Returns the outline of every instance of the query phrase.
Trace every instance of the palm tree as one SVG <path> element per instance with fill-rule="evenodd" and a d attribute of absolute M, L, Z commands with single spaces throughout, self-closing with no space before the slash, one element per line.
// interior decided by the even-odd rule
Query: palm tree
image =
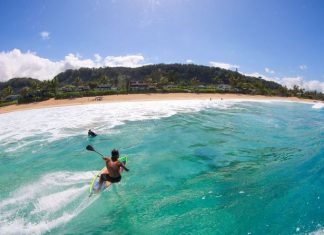
<path fill-rule="evenodd" d="M 50 88 L 51 86 L 51 91 L 56 95 L 59 83 L 59 82 L 57 78 L 55 78 L 51 81 Z"/>
<path fill-rule="evenodd" d="M 82 86 L 82 81 L 80 77 L 77 77 L 74 82 L 74 83 L 78 88 L 81 84 Z"/>
<path fill-rule="evenodd" d="M 33 91 L 37 91 L 39 88 L 39 84 L 37 82 L 33 81 L 32 80 L 31 88 Z"/>
<path fill-rule="evenodd" d="M 6 87 L 2 90 L 0 92 L 0 98 L 5 98 L 13 93 L 13 90 L 11 86 L 8 86 Z"/>
<path fill-rule="evenodd" d="M 10 85 L 8 86 L 5 88 L 4 87 L 4 92 L 3 92 L 5 97 L 10 95 L 13 94 L 13 90 L 11 86 Z"/>
<path fill-rule="evenodd" d="M 100 84 L 108 84 L 110 81 L 110 79 L 105 75 L 104 75 L 100 77 Z"/>
<path fill-rule="evenodd" d="M 20 101 L 24 102 L 29 101 L 31 97 L 30 96 L 30 90 L 32 90 L 28 87 L 25 87 L 21 89 L 20 92 L 20 98 L 18 102 L 22 102 Z"/>

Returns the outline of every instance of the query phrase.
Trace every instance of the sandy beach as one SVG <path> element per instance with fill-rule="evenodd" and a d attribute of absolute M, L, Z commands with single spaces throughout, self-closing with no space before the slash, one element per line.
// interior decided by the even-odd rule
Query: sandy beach
<path fill-rule="evenodd" d="M 97 100 L 96 97 L 86 97 L 71 99 L 64 99 L 60 100 L 50 99 L 46 101 L 31 103 L 27 104 L 13 105 L 2 107 L 0 107 L 0 114 L 22 110 L 36 109 L 53 107 L 81 105 L 98 103 L 121 102 L 150 101 L 159 100 L 188 100 L 199 99 L 204 100 L 209 99 L 213 100 L 228 99 L 235 100 L 239 99 L 250 100 L 278 100 L 282 101 L 305 102 L 321 102 L 317 101 L 308 99 L 301 99 L 294 97 L 277 97 L 254 95 L 232 94 L 211 94 L 203 93 L 199 94 L 193 93 L 173 93 L 171 94 L 139 94 L 117 95 L 102 96 L 100 101 Z"/>

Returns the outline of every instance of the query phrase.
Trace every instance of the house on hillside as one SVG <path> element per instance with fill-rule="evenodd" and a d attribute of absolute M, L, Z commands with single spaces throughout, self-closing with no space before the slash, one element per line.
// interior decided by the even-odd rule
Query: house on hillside
<path fill-rule="evenodd" d="M 218 90 L 225 91 L 229 91 L 233 88 L 229 85 L 227 84 L 219 84 L 217 87 Z"/>
<path fill-rule="evenodd" d="M 90 89 L 90 87 L 88 86 L 78 86 L 76 89 L 76 91 L 89 91 Z"/>
<path fill-rule="evenodd" d="M 6 97 L 2 100 L 5 102 L 8 102 L 15 101 L 19 99 L 19 95 L 10 95 Z"/>
<path fill-rule="evenodd" d="M 75 86 L 71 85 L 67 85 L 69 86 L 65 86 L 59 89 L 60 91 L 65 92 L 71 92 L 75 90 Z"/>
<path fill-rule="evenodd" d="M 137 81 L 131 81 L 129 85 L 130 92 L 131 91 L 143 91 L 148 90 L 148 85 L 149 87 L 148 83 Z"/>
<path fill-rule="evenodd" d="M 129 85 L 130 92 L 131 91 L 144 91 L 155 90 L 156 88 L 156 84 L 152 83 L 149 83 L 137 81 L 131 81 Z"/>
<path fill-rule="evenodd" d="M 179 87 L 177 85 L 169 84 L 170 85 L 166 85 L 161 88 L 165 89 L 174 89 Z"/>
<path fill-rule="evenodd" d="M 97 86 L 96 90 L 101 91 L 110 91 L 112 88 L 113 87 L 109 84 L 101 84 Z"/>

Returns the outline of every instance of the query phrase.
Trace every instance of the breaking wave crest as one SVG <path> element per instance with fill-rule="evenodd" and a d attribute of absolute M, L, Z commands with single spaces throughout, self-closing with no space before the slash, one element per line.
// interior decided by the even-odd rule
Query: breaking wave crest
<path fill-rule="evenodd" d="M 93 172 L 56 172 L 44 175 L 40 179 L 33 183 L 22 187 L 15 191 L 7 198 L 0 202 L 0 234 L 42 234 L 66 223 L 76 216 L 96 200 L 97 197 L 88 198 L 88 181 L 93 176 Z"/>
<path fill-rule="evenodd" d="M 209 108 L 213 107 L 221 109 L 226 109 L 234 105 L 231 101 L 220 101 L 182 100 L 176 101 L 158 101 L 109 103 L 62 107 L 49 108 L 21 111 L 10 113 L 1 114 L 0 119 L 0 147 L 3 146 L 6 152 L 12 152 L 24 147 L 32 143 L 49 142 L 72 136 L 76 136 L 90 128 L 94 128 L 97 131 L 107 133 L 112 128 L 118 125 L 122 125 L 127 121 L 135 121 L 153 119 L 157 119 L 174 115 L 178 113 L 195 112 L 199 111 L 205 108 Z"/>
<path fill-rule="evenodd" d="M 324 108 L 324 103 L 317 103 L 313 105 L 312 108 L 315 109 L 320 109 Z"/>

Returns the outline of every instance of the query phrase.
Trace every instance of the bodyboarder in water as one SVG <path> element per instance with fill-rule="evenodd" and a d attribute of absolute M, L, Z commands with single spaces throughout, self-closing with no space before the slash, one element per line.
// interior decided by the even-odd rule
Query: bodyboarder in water
<path fill-rule="evenodd" d="M 115 149 L 114 148 L 111 152 L 111 157 L 104 157 L 102 158 L 105 162 L 107 170 L 107 173 L 102 173 L 100 177 L 99 183 L 99 187 L 98 189 L 100 190 L 104 181 L 107 181 L 111 183 L 116 183 L 120 182 L 121 178 L 120 169 L 121 168 L 125 169 L 126 171 L 130 171 L 129 170 L 122 162 L 118 161 L 119 155 L 119 151 Z"/>
<path fill-rule="evenodd" d="M 95 137 L 98 135 L 90 129 L 88 131 L 88 136 Z"/>

